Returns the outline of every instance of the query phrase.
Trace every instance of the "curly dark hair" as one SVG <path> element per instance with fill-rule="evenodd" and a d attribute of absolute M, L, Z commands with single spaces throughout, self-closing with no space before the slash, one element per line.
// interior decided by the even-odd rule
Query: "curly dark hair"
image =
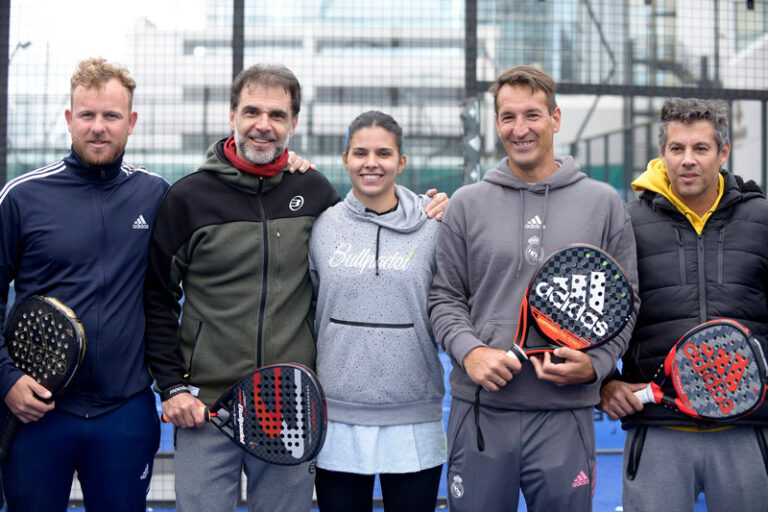
<path fill-rule="evenodd" d="M 672 98 L 665 101 L 661 110 L 658 143 L 663 154 L 666 143 L 668 124 L 673 121 L 677 121 L 687 124 L 702 120 L 712 122 L 714 130 L 714 138 L 720 152 L 729 141 L 729 123 L 727 106 L 723 101 L 694 98 Z"/>

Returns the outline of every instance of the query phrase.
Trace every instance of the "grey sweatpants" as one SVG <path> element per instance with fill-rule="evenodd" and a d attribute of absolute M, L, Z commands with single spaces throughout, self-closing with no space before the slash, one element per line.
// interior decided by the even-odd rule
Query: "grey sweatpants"
<path fill-rule="evenodd" d="M 713 432 L 688 432 L 659 427 L 648 427 L 643 447 L 634 443 L 638 428 L 628 430 L 625 442 L 623 473 L 623 507 L 625 512 L 655 512 L 660 511 L 693 512 L 698 493 L 705 492 L 707 512 L 765 512 L 768 508 L 768 475 L 756 431 L 753 427 L 739 427 Z M 632 449 L 640 450 L 636 476 L 632 481 L 627 478 L 627 465 Z M 768 431 L 761 429 L 764 439 Z"/>
<path fill-rule="evenodd" d="M 452 512 L 476 512 L 517 511 L 520 489 L 530 512 L 549 512 L 554 511 L 591 512 L 596 470 L 593 408 L 546 411 L 516 411 L 481 407 L 479 421 L 485 443 L 485 451 L 479 452 L 477 445 L 476 426 L 472 403 L 453 399 L 448 424 L 448 456 L 447 479 L 449 507 Z"/>
<path fill-rule="evenodd" d="M 176 504 L 178 512 L 235 511 L 242 468 L 247 476 L 247 500 L 250 512 L 263 511 L 310 511 L 312 504 L 314 480 L 314 462 L 291 466 L 281 466 L 263 462 L 248 454 L 209 423 L 199 428 L 189 429 L 176 429 L 176 444 L 174 457 Z"/>

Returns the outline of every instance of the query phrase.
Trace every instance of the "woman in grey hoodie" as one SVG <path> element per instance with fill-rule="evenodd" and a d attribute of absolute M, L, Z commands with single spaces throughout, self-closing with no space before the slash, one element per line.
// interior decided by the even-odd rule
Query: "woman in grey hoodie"
<path fill-rule="evenodd" d="M 309 265 L 317 302 L 317 370 L 328 399 L 329 428 L 324 448 L 318 458 L 316 484 L 318 503 L 321 511 L 371 510 L 374 478 L 379 473 L 385 509 L 401 511 L 434 510 L 442 465 L 446 456 L 442 415 L 443 371 L 427 314 L 426 299 L 435 269 L 435 246 L 439 224 L 423 212 L 427 200 L 394 182 L 407 163 L 402 148 L 402 129 L 390 115 L 373 111 L 359 115 L 349 126 L 343 160 L 353 186 L 344 201 L 325 211 L 313 226 L 310 240 Z"/>

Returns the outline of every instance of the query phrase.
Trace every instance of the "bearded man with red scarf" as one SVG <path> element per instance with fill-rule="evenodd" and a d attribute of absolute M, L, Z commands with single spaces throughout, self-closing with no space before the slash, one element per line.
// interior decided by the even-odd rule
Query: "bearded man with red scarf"
<path fill-rule="evenodd" d="M 340 200 L 331 183 L 320 172 L 287 173 L 287 145 L 297 126 L 300 103 L 300 84 L 292 72 L 282 66 L 256 65 L 238 74 L 231 88 L 230 124 L 234 135 L 212 144 L 207 153 L 207 159 L 199 170 L 177 181 L 168 191 L 158 214 L 150 245 L 145 291 L 148 363 L 162 400 L 164 414 L 175 426 L 175 486 L 177 510 L 234 510 L 242 467 L 248 478 L 248 502 L 266 510 L 308 510 L 311 506 L 314 475 L 309 463 L 296 466 L 276 466 L 258 460 L 243 451 L 204 420 L 201 406 L 209 404 L 246 373 L 264 365 L 290 361 L 314 368 L 315 348 L 311 307 L 312 287 L 308 273 L 307 250 L 310 227 L 323 210 Z"/>
<path fill-rule="evenodd" d="M 162 400 L 163 413 L 175 426 L 175 488 L 177 511 L 234 510 L 243 468 L 247 477 L 247 497 L 250 509 L 299 511 L 311 509 L 313 495 L 314 462 L 289 467 L 267 464 L 244 452 L 204 419 L 201 406 L 211 403 L 243 375 L 264 365 L 289 361 L 315 367 L 314 316 L 307 255 L 310 230 L 318 215 L 341 199 L 329 181 L 320 172 L 289 173 L 287 145 L 297 126 L 301 98 L 300 85 L 294 74 L 282 65 L 255 65 L 237 75 L 231 89 L 230 125 L 234 135 L 211 145 L 201 169 L 177 181 L 168 191 L 156 219 L 149 250 L 149 265 L 145 284 L 146 350 L 149 367 Z M 428 215 L 440 217 L 447 197 L 440 193 L 427 208 Z"/>

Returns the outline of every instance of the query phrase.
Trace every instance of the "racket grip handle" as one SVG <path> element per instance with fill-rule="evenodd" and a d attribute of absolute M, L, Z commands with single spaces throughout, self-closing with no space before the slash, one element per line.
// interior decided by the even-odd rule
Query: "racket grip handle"
<path fill-rule="evenodd" d="M 520 361 L 525 361 L 529 360 L 529 359 L 525 352 L 516 345 L 513 345 L 511 349 L 507 351 L 507 355 L 516 359 Z"/>
<path fill-rule="evenodd" d="M 641 403 L 646 404 L 651 403 L 655 403 L 653 391 L 650 383 L 648 386 L 638 391 L 635 391 L 634 394 L 640 401 Z"/>

